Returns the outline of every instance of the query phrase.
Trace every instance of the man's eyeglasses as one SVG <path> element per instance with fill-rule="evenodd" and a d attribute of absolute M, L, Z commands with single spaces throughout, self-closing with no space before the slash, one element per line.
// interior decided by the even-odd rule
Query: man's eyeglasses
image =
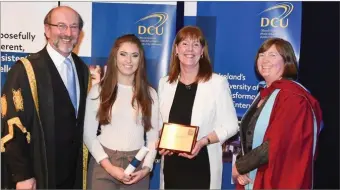
<path fill-rule="evenodd" d="M 72 25 L 69 26 L 63 23 L 55 24 L 47 23 L 48 25 L 57 27 L 60 31 L 61 32 L 65 32 L 68 28 L 69 27 L 71 31 L 78 31 L 79 29 L 79 25 L 76 24 Z"/>

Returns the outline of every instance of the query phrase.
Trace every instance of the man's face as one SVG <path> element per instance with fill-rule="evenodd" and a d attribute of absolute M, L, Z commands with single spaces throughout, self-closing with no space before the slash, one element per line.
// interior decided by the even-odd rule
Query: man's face
<path fill-rule="evenodd" d="M 62 7 L 53 11 L 51 15 L 51 20 L 49 24 L 45 24 L 45 33 L 51 46 L 58 52 L 62 55 L 66 57 L 71 53 L 76 44 L 77 44 L 80 32 L 79 24 L 79 20 L 78 16 L 73 10 L 66 7 Z"/>

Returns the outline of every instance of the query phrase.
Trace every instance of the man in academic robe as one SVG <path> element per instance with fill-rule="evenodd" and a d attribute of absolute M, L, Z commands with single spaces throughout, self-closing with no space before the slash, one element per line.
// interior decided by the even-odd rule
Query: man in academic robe
<path fill-rule="evenodd" d="M 46 16 L 44 22 L 45 35 L 48 42 L 42 50 L 16 62 L 9 72 L 1 94 L 2 120 L 1 130 L 2 182 L 2 188 L 31 189 L 82 189 L 82 179 L 83 127 L 86 97 L 90 84 L 88 67 L 72 50 L 78 42 L 79 35 L 83 26 L 83 21 L 80 15 L 70 7 L 61 6 L 52 9 Z"/>

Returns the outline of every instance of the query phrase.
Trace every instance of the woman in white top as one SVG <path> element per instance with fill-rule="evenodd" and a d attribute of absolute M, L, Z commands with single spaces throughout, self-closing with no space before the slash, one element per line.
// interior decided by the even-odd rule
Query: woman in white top
<path fill-rule="evenodd" d="M 149 173 L 152 169 L 154 160 L 157 152 L 155 148 L 155 143 L 158 139 L 159 121 L 159 114 L 158 99 L 156 91 L 148 84 L 146 76 L 146 66 L 143 47 L 140 41 L 135 35 L 130 34 L 119 37 L 116 41 L 111 51 L 107 64 L 107 70 L 102 81 L 98 84 L 93 86 L 88 95 L 87 99 L 84 129 L 84 141 L 86 145 L 93 157 L 91 158 L 88 171 L 88 189 L 126 189 L 135 188 L 144 189 L 149 188 Z M 138 168 L 130 175 L 125 175 L 124 170 L 139 150 L 145 143 L 150 150 Z M 98 125 L 100 125 L 101 133 L 97 137 L 97 131 Z"/>
<path fill-rule="evenodd" d="M 192 26 L 186 26 L 177 33 L 173 46 L 171 59 L 169 76 L 160 79 L 158 92 L 160 101 L 160 109 L 163 122 L 175 123 L 194 126 L 199 126 L 199 130 L 195 146 L 190 154 L 183 153 L 179 154 L 174 154 L 168 150 L 161 150 L 160 152 L 163 156 L 162 160 L 161 175 L 161 189 L 221 189 L 222 179 L 222 149 L 221 145 L 229 138 L 236 134 L 238 130 L 238 123 L 236 113 L 231 96 L 227 79 L 212 72 L 212 68 L 209 57 L 207 43 L 200 29 Z"/>

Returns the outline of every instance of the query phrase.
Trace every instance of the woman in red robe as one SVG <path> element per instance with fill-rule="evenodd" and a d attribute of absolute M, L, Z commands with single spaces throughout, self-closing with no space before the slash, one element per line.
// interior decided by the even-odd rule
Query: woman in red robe
<path fill-rule="evenodd" d="M 279 38 L 272 38 L 265 41 L 258 51 L 256 58 L 255 66 L 257 73 L 263 78 L 265 83 L 259 94 L 241 121 L 240 130 L 242 153 L 237 159 L 232 171 L 232 175 L 237 188 L 254 189 L 308 189 L 312 188 L 313 174 L 313 165 L 315 158 L 315 153 L 321 122 L 321 109 L 317 100 L 300 84 L 294 81 L 297 77 L 297 63 L 293 48 L 289 42 Z"/>

